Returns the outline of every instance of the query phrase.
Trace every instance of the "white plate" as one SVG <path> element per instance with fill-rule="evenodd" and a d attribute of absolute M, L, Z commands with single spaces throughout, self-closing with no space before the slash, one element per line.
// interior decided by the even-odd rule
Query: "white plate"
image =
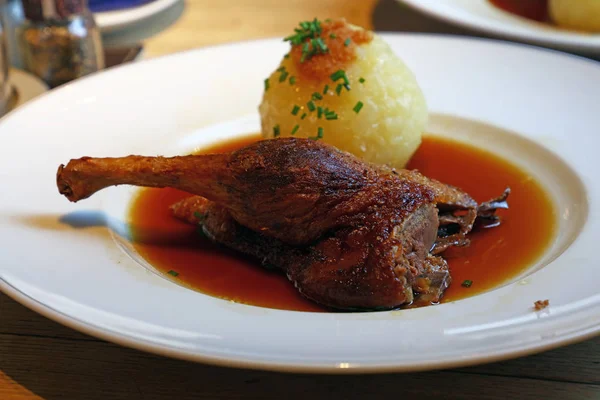
<path fill-rule="evenodd" d="M 100 29 L 104 33 L 127 27 L 159 13 L 165 10 L 176 3 L 182 0 L 154 0 L 152 2 L 135 7 L 112 11 L 100 12 L 94 14 L 94 18 Z"/>
<path fill-rule="evenodd" d="M 326 314 L 282 311 L 230 303 L 181 287 L 152 272 L 131 249 L 123 235 L 126 208 L 134 189 L 127 187 L 111 188 L 75 205 L 58 195 L 55 183 L 57 165 L 80 156 L 119 156 L 133 153 L 166 154 L 186 152 L 206 143 L 258 130 L 257 107 L 262 94 L 264 77 L 275 67 L 288 46 L 279 39 L 213 47 L 118 67 L 53 91 L 15 111 L 0 123 L 0 174 L 4 186 L 0 198 L 0 289 L 26 306 L 54 320 L 97 337 L 168 356 L 227 365 L 282 370 L 336 372 L 410 371 L 473 364 L 523 355 L 590 337 L 600 331 L 600 277 L 596 250 L 600 229 L 598 214 L 600 202 L 598 114 L 596 97 L 600 87 L 600 64 L 539 49 L 490 41 L 415 35 L 383 35 L 416 73 L 433 114 L 430 131 L 488 147 L 526 168 L 548 188 L 558 207 L 559 235 L 547 254 L 523 276 L 503 287 L 466 300 L 421 309 L 373 313 Z M 550 298 L 551 308 L 537 314 L 532 310 L 534 300 Z M 540 73 L 542 65 L 553 65 Z"/>
<path fill-rule="evenodd" d="M 506 12 L 495 7 L 487 0 L 397 0 L 423 12 L 446 21 L 502 37 L 574 52 L 589 55 L 600 55 L 600 34 L 579 33 L 555 28 L 546 24 L 535 22 Z"/>

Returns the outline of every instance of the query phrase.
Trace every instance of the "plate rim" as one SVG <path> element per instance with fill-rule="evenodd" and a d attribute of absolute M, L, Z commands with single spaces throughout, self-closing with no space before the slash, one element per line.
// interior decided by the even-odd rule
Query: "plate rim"
<path fill-rule="evenodd" d="M 587 328 L 584 333 L 570 333 L 557 339 L 547 341 L 542 344 L 529 346 L 525 349 L 506 352 L 487 353 L 483 356 L 475 356 L 448 361 L 420 364 L 416 367 L 403 365 L 359 365 L 348 368 L 340 368 L 335 364 L 327 365 L 323 362 L 313 364 L 307 363 L 282 363 L 275 361 L 247 360 L 242 356 L 231 356 L 226 358 L 177 350 L 158 343 L 152 343 L 142 339 L 97 326 L 66 314 L 42 303 L 16 288 L 0 277 L 0 290 L 22 305 L 56 322 L 94 337 L 147 352 L 186 360 L 206 363 L 220 366 L 290 372 L 313 373 L 350 373 L 413 372 L 456 367 L 504 360 L 536 353 L 569 344 L 585 340 L 600 334 L 600 324 Z M 526 44 L 513 43 L 496 39 L 451 37 L 450 35 L 389 33 L 381 37 L 430 37 L 447 40 L 497 42 L 504 46 L 513 47 L 529 47 L 531 51 L 559 53 L 557 56 L 582 60 L 600 66 L 597 62 L 583 57 Z M 192 52 L 201 52 L 207 48 L 201 48 L 142 61 L 147 64 L 162 59 Z M 262 39 L 211 46 L 209 47 L 225 47 L 265 41 L 273 41 L 273 39 Z M 67 87 L 78 84 L 75 82 L 57 90 L 68 90 Z M 117 68 L 134 68 L 134 65 L 124 65 Z M 96 74 L 83 79 L 96 79 Z"/>
<path fill-rule="evenodd" d="M 465 18 L 440 11 L 429 5 L 432 4 L 421 0 L 395 0 L 400 4 L 404 5 L 437 19 L 455 25 L 457 25 L 505 38 L 524 41 L 538 45 L 553 46 L 564 49 L 574 49 L 586 52 L 595 52 L 600 51 L 600 34 L 579 34 L 576 32 L 563 32 L 559 30 L 554 31 L 549 35 L 543 34 L 541 30 L 532 29 L 525 32 L 510 29 L 507 24 L 503 24 L 506 28 L 485 24 L 485 18 Z"/>
<path fill-rule="evenodd" d="M 340 368 L 338 363 L 293 364 L 274 361 L 247 360 L 240 357 L 221 357 L 187 352 L 179 350 L 157 343 L 152 343 L 140 338 L 136 338 L 124 333 L 118 333 L 104 328 L 98 327 L 45 305 L 14 287 L 0 277 L 0 291 L 18 303 L 39 314 L 57 323 L 90 336 L 129 348 L 160 356 L 221 367 L 247 369 L 289 373 L 341 375 L 391 373 L 409 373 L 458 368 L 503 361 L 536 354 L 563 346 L 574 344 L 596 337 L 600 335 L 600 324 L 581 335 L 572 334 L 564 338 L 518 351 L 508 352 L 499 351 L 485 357 L 477 356 L 427 364 L 421 364 L 417 366 L 399 365 L 354 365 L 347 368 Z"/>

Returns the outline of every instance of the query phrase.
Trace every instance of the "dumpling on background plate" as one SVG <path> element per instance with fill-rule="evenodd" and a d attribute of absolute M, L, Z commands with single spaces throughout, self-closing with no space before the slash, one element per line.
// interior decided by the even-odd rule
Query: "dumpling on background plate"
<path fill-rule="evenodd" d="M 549 12 L 552 19 L 557 25 L 565 28 L 588 32 L 600 32 L 600 0 L 549 0 Z"/>

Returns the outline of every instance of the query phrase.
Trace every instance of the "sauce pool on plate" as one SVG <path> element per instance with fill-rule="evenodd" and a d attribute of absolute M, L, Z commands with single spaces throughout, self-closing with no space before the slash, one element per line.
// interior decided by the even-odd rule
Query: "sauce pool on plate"
<path fill-rule="evenodd" d="M 503 221 L 499 227 L 470 233 L 471 245 L 465 248 L 453 248 L 442 255 L 448 261 L 453 282 L 444 295 L 443 302 L 460 300 L 492 289 L 519 275 L 539 259 L 554 237 L 556 219 L 552 202 L 542 187 L 525 172 L 512 164 L 488 152 L 463 143 L 433 136 L 425 136 L 422 144 L 409 163 L 408 168 L 417 169 L 424 175 L 461 188 L 479 202 L 488 200 L 498 195 L 508 186 L 512 191 L 508 200 L 510 209 L 498 211 Z M 190 195 L 184 192 L 168 189 L 141 189 L 132 205 L 130 215 L 134 245 L 139 254 L 159 271 L 187 286 L 206 294 L 232 301 L 264 307 L 288 310 L 322 312 L 326 310 L 302 297 L 281 272 L 265 270 L 258 261 L 241 255 L 214 243 L 203 237 L 199 230 L 172 217 L 168 206 Z M 203 152 L 228 152 L 260 139 L 257 135 L 207 148 Z M 470 287 L 462 286 L 465 281 L 472 282 Z"/>

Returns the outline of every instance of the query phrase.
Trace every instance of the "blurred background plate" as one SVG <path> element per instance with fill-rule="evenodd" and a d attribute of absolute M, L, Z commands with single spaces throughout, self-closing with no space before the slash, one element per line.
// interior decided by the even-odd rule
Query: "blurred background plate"
<path fill-rule="evenodd" d="M 89 0 L 88 4 L 91 11 L 96 13 L 101 12 L 113 11 L 136 7 L 149 3 L 156 0 Z"/>
<path fill-rule="evenodd" d="M 600 56 L 600 34 L 583 33 L 558 29 L 547 24 L 537 22 L 516 16 L 498 9 L 487 0 L 396 0 L 399 2 L 410 6 L 429 15 L 454 24 L 500 37 L 549 47 L 589 56 Z"/>
<path fill-rule="evenodd" d="M 97 7 L 106 11 L 95 12 L 94 16 L 97 23 L 103 33 L 110 32 L 128 27 L 146 19 L 161 13 L 181 0 L 122 0 L 100 1 L 90 1 L 90 8 L 94 11 Z M 93 6 L 92 7 L 92 3 L 97 3 Z"/>

